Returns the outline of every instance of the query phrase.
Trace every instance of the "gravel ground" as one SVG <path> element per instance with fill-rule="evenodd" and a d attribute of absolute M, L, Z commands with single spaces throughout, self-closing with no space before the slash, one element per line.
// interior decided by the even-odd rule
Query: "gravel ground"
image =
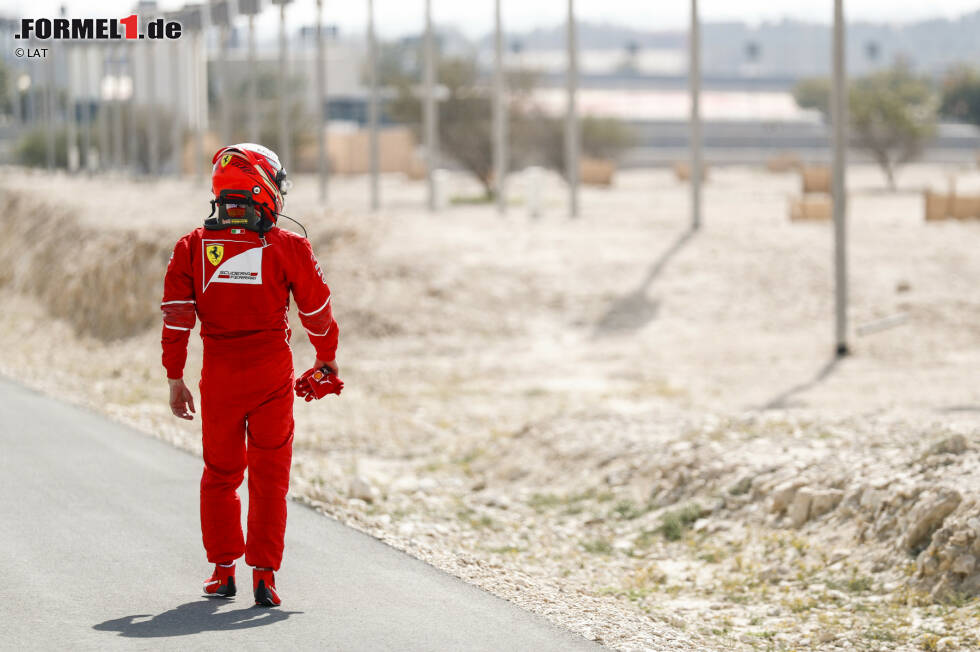
<path fill-rule="evenodd" d="M 686 230 L 686 189 L 666 171 L 624 172 L 611 189 L 586 189 L 582 220 L 567 219 L 559 180 L 546 178 L 542 217 L 528 218 L 521 197 L 526 179 L 514 178 L 511 213 L 502 218 L 489 206 L 459 206 L 435 215 L 424 212 L 424 185 L 394 177 L 383 179 L 384 211 L 366 211 L 364 179 L 339 179 L 332 185 L 329 209 L 317 208 L 313 180 L 300 178 L 286 211 L 305 222 L 335 294 L 345 391 L 342 399 L 298 408 L 292 493 L 325 512 L 592 639 L 618 649 L 969 649 L 980 645 L 978 480 L 980 453 L 980 222 L 924 223 L 921 188 L 944 188 L 954 173 L 961 193 L 980 188 L 977 171 L 913 165 L 900 175 L 901 191 L 889 194 L 876 170 L 857 166 L 850 172 L 851 356 L 833 360 L 831 240 L 829 223 L 789 223 L 787 201 L 798 191 L 799 179 L 745 168 L 713 168 L 705 199 L 705 228 L 693 235 Z M 188 449 L 199 449 L 199 431 L 169 416 L 156 329 L 144 326 L 159 293 L 114 281 L 120 258 L 133 248 L 140 275 L 161 277 L 170 244 L 207 214 L 205 184 L 88 180 L 5 169 L 1 185 L 8 232 L 0 256 L 14 262 L 0 276 L 1 326 L 22 335 L 0 344 L 0 372 L 98 409 Z M 85 279 L 77 290 L 37 285 L 35 278 L 52 272 Z M 201 345 L 195 336 L 186 378 L 197 382 Z M 450 195 L 476 195 L 476 185 L 454 175 Z M 309 366 L 313 348 L 295 338 L 297 367 Z M 91 325 L 103 322 L 126 328 L 110 338 Z M 102 300 L 75 308 L 91 285 Z M 80 238 L 89 256 L 76 261 Z M 874 324 L 892 326 L 862 336 Z M 81 197 L 69 207 L 59 197 Z"/>

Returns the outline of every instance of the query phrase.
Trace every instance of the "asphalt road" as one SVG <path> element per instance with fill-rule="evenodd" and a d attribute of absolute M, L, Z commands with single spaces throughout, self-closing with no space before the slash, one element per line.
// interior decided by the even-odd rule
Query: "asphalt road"
<path fill-rule="evenodd" d="M 200 585 L 209 571 L 200 541 L 197 503 L 201 461 L 164 443 L 85 410 L 63 404 L 0 378 L 0 559 L 4 560 L 0 583 L 0 649 L 178 649 L 457 650 L 556 650 L 597 649 L 596 645 L 557 628 L 546 621 L 298 504 L 290 504 L 285 563 L 277 578 L 284 600 L 281 609 L 263 609 L 252 605 L 250 570 L 239 562 L 239 596 L 231 602 L 201 598 Z"/>

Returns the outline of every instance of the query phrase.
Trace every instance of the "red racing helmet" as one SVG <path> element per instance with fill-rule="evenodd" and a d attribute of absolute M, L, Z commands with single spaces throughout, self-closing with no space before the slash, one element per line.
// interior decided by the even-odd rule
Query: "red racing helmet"
<path fill-rule="evenodd" d="M 242 143 L 221 148 L 215 154 L 212 160 L 212 191 L 216 200 L 220 200 L 226 196 L 238 196 L 247 195 L 265 219 L 275 223 L 278 214 L 283 208 L 285 194 L 289 186 L 286 175 L 277 155 L 271 150 L 261 145 L 250 143 Z"/>

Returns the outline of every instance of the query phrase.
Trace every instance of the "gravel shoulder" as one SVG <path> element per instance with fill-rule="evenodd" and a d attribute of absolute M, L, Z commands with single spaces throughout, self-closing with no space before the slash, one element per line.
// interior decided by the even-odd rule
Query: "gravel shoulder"
<path fill-rule="evenodd" d="M 423 185 L 386 177 L 384 212 L 365 211 L 362 180 L 338 180 L 329 210 L 314 206 L 314 183 L 298 183 L 289 212 L 306 223 L 336 298 L 345 391 L 341 400 L 298 408 L 292 492 L 299 500 L 594 640 L 619 649 L 965 649 L 980 645 L 977 506 L 980 445 L 980 255 L 980 222 L 924 223 L 920 187 L 944 187 L 949 169 L 915 165 L 902 174 L 902 193 L 885 193 L 875 170 L 858 166 L 851 173 L 852 358 L 832 361 L 830 225 L 789 223 L 786 202 L 798 189 L 798 178 L 739 168 L 713 170 L 705 202 L 706 228 L 693 236 L 685 231 L 686 190 L 665 171 L 623 172 L 611 190 L 588 189 L 581 221 L 564 218 L 560 184 L 550 179 L 542 218 L 530 221 L 518 205 L 502 220 L 491 207 L 459 207 L 433 216 L 423 210 Z M 197 222 L 203 185 L 119 181 L 108 186 L 97 204 L 67 207 L 55 201 L 52 188 L 93 183 L 9 170 L 1 189 L 10 234 L 0 251 L 13 264 L 0 276 L 1 326 L 21 336 L 0 343 L 0 371 L 48 392 L 63 394 L 192 451 L 200 448 L 197 428 L 170 418 L 159 358 L 155 300 L 171 242 Z M 121 282 L 109 271 L 111 256 L 131 256 L 140 280 Z M 167 214 L 139 215 L 156 195 L 177 198 Z M 310 365 L 313 349 L 298 336 L 293 342 L 298 368 Z M 959 170 L 958 189 L 980 188 L 978 172 Z M 200 342 L 193 336 L 187 379 L 199 374 Z M 857 328 L 894 318 L 895 326 L 860 337 Z M 89 325 L 103 323 L 124 330 L 109 337 Z M 466 180 L 454 179 L 453 195 L 473 192 Z M 101 290 L 94 306 L 81 299 L 92 286 Z M 46 269 L 58 283 L 37 283 Z"/>

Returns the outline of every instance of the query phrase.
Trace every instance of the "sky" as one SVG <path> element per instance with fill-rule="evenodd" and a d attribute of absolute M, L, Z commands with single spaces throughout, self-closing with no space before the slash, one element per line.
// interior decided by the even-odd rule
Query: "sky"
<path fill-rule="evenodd" d="M 682 0 L 575 0 L 576 14 L 582 20 L 628 25 L 655 30 L 684 28 L 687 24 L 689 3 Z M 817 22 L 829 23 L 832 17 L 833 0 L 699 0 L 702 19 L 706 21 L 738 20 L 754 24 L 786 17 Z M 953 18 L 968 12 L 980 10 L 979 0 L 844 0 L 847 20 L 870 20 L 895 23 L 910 22 L 926 18 Z M 0 17 L 56 17 L 62 4 L 67 7 L 69 17 L 122 17 L 128 15 L 136 4 L 133 0 L 0 0 Z M 440 25 L 452 25 L 470 36 L 480 36 L 491 30 L 493 23 L 493 0 L 432 0 L 433 20 Z M 502 12 L 505 29 L 522 31 L 536 27 L 554 26 L 565 19 L 567 8 L 566 0 L 502 0 Z M 419 32 L 423 24 L 424 0 L 374 0 L 377 30 L 383 38 Z M 324 0 L 324 21 L 339 26 L 342 35 L 361 34 L 365 28 L 366 0 Z M 308 24 L 312 19 L 316 0 L 295 0 L 289 5 L 287 22 L 291 25 Z M 265 0 L 266 8 L 259 21 L 260 34 L 271 34 L 275 30 L 277 11 Z M 163 11 L 184 6 L 184 0 L 159 0 L 158 5 Z"/>

